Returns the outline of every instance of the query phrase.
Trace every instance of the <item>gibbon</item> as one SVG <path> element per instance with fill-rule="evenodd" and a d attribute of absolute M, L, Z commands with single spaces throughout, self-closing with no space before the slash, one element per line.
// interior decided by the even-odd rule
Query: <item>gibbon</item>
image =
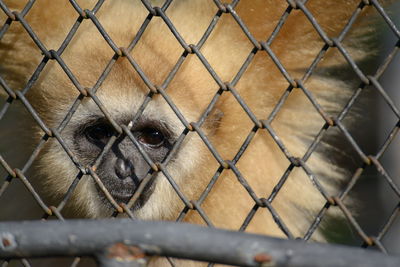
<path fill-rule="evenodd" d="M 357 63 L 366 59 L 374 29 L 370 14 L 375 9 L 358 0 L 321 1 L 243 0 L 221 5 L 212 0 L 140 1 L 115 0 L 97 3 L 93 0 L 67 1 L 38 0 L 31 5 L 21 0 L 5 0 L 5 4 L 12 13 L 0 15 L 1 21 L 10 24 L 0 39 L 0 75 L 3 80 L 2 107 L 11 103 L 2 123 L 2 155 L 12 168 L 21 168 L 25 163 L 14 163 L 12 155 L 22 154 L 18 146 L 30 153 L 42 142 L 34 163 L 24 174 L 47 205 L 58 207 L 62 216 L 80 218 L 108 218 L 118 211 L 143 220 L 179 220 L 200 224 L 210 222 L 216 227 L 239 230 L 253 208 L 257 210 L 245 231 L 292 238 L 304 236 L 316 215 L 331 198 L 339 194 L 346 171 L 334 163 L 335 145 L 326 141 L 318 143 L 314 153 L 304 158 L 317 135 L 323 129 L 337 129 L 333 125 L 351 95 L 362 81 L 352 69 L 337 46 L 343 47 Z M 358 5 L 361 12 L 348 32 L 341 34 Z M 31 106 L 39 118 L 27 119 L 26 106 Z M 310 237 L 316 240 L 325 240 L 320 229 Z M 120 203 L 133 204 L 124 213 Z M 304 11 L 311 13 L 316 20 L 309 19 Z M 281 17 L 285 18 L 283 26 L 279 26 Z M 140 188 L 140 195 L 134 194 Z"/>

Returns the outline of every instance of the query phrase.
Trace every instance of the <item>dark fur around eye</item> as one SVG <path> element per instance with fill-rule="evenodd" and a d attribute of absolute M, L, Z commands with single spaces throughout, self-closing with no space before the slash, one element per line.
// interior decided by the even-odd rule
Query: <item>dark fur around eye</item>
<path fill-rule="evenodd" d="M 149 148 L 154 149 L 160 148 L 162 146 L 169 146 L 170 131 L 165 127 L 157 123 L 152 122 L 144 123 L 143 124 L 139 122 L 137 126 L 132 128 L 132 133 L 137 139 L 140 143 Z M 82 133 L 89 142 L 98 145 L 105 145 L 111 137 L 116 134 L 116 132 L 112 125 L 105 121 L 98 121 L 95 123 L 91 123 L 89 126 L 83 127 Z"/>
<path fill-rule="evenodd" d="M 89 141 L 93 143 L 97 143 L 101 142 L 102 143 L 106 143 L 111 136 L 115 134 L 115 131 L 112 126 L 106 123 L 99 123 L 92 126 L 87 127 L 84 131 L 86 137 Z"/>
<path fill-rule="evenodd" d="M 147 146 L 149 146 L 153 148 L 157 148 L 161 146 L 165 143 L 166 139 L 164 133 L 160 130 L 156 128 L 151 127 L 147 127 L 138 131 L 138 141 Z"/>

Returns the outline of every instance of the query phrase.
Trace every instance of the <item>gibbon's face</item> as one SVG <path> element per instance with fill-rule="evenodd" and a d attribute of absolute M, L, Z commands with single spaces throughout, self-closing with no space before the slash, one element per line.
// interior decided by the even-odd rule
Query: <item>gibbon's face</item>
<path fill-rule="evenodd" d="M 100 177 L 102 182 L 117 203 L 127 203 L 142 181 L 149 171 L 150 167 L 133 143 L 130 138 L 122 134 L 116 140 L 110 149 L 103 158 L 96 172 Z M 79 156 L 87 161 L 94 161 L 97 155 L 101 153 L 112 136 L 118 136 L 118 134 L 110 123 L 106 119 L 99 117 L 89 121 L 78 127 L 74 132 L 73 147 Z M 132 128 L 131 133 L 140 144 L 142 148 L 154 162 L 161 162 L 165 157 L 171 148 L 174 139 L 171 132 L 166 125 L 157 120 L 141 118 Z M 136 203 L 134 209 L 144 205 L 154 190 L 154 178 L 147 185 L 145 189 Z M 129 125 L 129 119 L 118 118 L 118 124 Z M 105 198 L 103 194 L 99 192 L 105 202 L 109 202 Z M 96 190 L 100 191 L 97 185 Z"/>
<path fill-rule="evenodd" d="M 136 144 L 125 133 L 119 134 L 112 125 L 105 117 L 93 100 L 85 99 L 61 134 L 68 147 L 82 166 L 91 167 L 96 163 L 95 173 L 117 204 L 128 203 L 146 176 L 152 176 L 131 209 L 137 217 L 145 219 L 158 218 L 169 218 L 177 206 L 181 206 L 182 202 L 177 200 L 172 188 L 162 173 L 154 173 L 142 154 L 145 153 L 154 163 L 163 162 L 178 137 L 182 132 L 184 128 L 182 124 L 170 110 L 162 99 L 156 97 L 149 104 L 133 125 L 132 120 L 143 100 L 144 93 L 134 89 L 132 93 L 116 95 L 111 95 L 106 85 L 98 91 L 98 96 L 115 122 L 120 126 L 124 125 L 131 129 L 130 133 Z M 63 198 L 77 175 L 78 171 L 63 149 L 56 140 L 51 140 L 48 148 L 40 160 L 45 167 L 39 170 L 45 174 L 46 180 L 42 181 L 49 190 L 45 193 L 50 195 L 52 201 Z M 115 209 L 101 188 L 88 173 L 82 177 L 74 191 L 72 200 L 68 201 L 67 215 L 82 217 L 102 217 L 111 215 Z M 179 166 L 186 156 L 194 159 L 198 158 L 197 153 L 198 149 L 187 149 L 183 147 L 193 145 L 193 141 L 188 140 L 174 159 L 167 165 L 174 180 L 181 185 L 191 187 L 190 183 L 184 181 L 189 170 L 187 166 Z M 107 150 L 103 152 L 110 140 L 115 138 L 114 142 Z M 65 115 L 65 111 L 53 116 Z M 101 161 L 96 162 L 101 154 Z"/>

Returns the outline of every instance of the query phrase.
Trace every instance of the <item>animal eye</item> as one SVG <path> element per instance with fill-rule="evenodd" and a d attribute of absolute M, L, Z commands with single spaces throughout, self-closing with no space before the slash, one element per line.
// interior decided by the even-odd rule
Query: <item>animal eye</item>
<path fill-rule="evenodd" d="M 155 148 L 161 146 L 165 141 L 165 137 L 163 133 L 159 130 L 154 128 L 145 128 L 141 130 L 139 134 L 138 139 L 141 143 Z"/>
<path fill-rule="evenodd" d="M 93 142 L 99 142 L 106 143 L 110 137 L 114 134 L 115 130 L 111 126 L 107 124 L 101 123 L 102 124 L 97 124 L 93 126 L 88 127 L 85 131 L 85 134 L 88 139 Z"/>

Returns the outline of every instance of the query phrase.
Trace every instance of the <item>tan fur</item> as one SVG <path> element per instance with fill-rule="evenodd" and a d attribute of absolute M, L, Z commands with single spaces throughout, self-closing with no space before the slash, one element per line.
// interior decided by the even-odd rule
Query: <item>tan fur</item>
<path fill-rule="evenodd" d="M 287 82 L 265 51 L 259 51 L 235 88 L 258 119 L 266 119 L 288 86 Z M 259 129 L 237 166 L 259 197 L 267 198 L 289 165 L 288 160 L 265 129 Z M 324 44 L 302 11 L 294 10 L 271 47 L 292 77 L 300 79 Z M 302 236 L 310 225 L 310 220 L 326 202 L 301 168 L 295 168 L 272 205 L 295 237 Z M 315 135 L 325 123 L 299 88 L 294 90 L 271 125 L 292 155 L 301 158 Z M 196 55 L 190 54 L 167 89 L 168 94 L 189 122 L 196 122 L 219 88 Z M 91 22 L 84 20 L 76 35 L 61 56 L 83 87 L 92 88 L 114 53 Z M 230 15 L 225 13 L 201 51 L 223 82 L 230 82 L 239 70 L 253 46 Z M 131 54 L 154 84 L 161 85 L 184 50 L 159 17 L 155 17 Z M 224 160 L 232 160 L 254 125 L 230 92 L 224 92 L 219 100 L 215 111 L 203 129 Z M 57 63 L 50 61 L 27 96 L 46 124 L 54 128 L 60 123 L 79 93 Z M 194 131 L 188 136 L 177 156 L 168 166 L 168 170 L 189 200 L 197 200 L 219 165 Z M 224 170 L 202 207 L 215 226 L 237 230 L 255 203 L 241 185 L 231 170 Z M 114 119 L 120 114 L 134 114 L 149 91 L 125 58 L 121 56 L 96 94 Z M 1 73 L 13 90 L 21 90 L 43 56 L 19 23 L 13 23 L 0 43 Z M 68 1 L 38 0 L 25 18 L 48 49 L 58 49 L 78 15 Z M 37 178 L 53 205 L 64 195 L 78 171 L 57 142 L 51 139 L 36 162 Z M 96 16 L 118 47 L 127 47 L 148 13 L 139 1 L 112 0 L 105 3 Z M 197 44 L 217 10 L 212 0 L 173 1 L 166 14 L 188 44 Z M 335 95 L 350 95 L 349 84 L 337 77 L 325 76 L 329 67 L 341 66 L 345 61 L 333 47 L 305 85 L 315 96 L 322 106 L 335 114 L 343 104 L 343 97 L 335 99 Z M 257 40 L 265 41 L 272 32 L 280 17 L 288 6 L 286 1 L 274 0 L 244 0 L 239 3 L 236 10 Z M 174 220 L 184 206 L 165 178 L 159 174 L 156 190 L 144 207 L 135 214 L 141 219 L 161 219 Z M 359 2 L 355 0 L 310 1 L 307 5 L 329 37 L 336 37 Z M 108 217 L 112 212 L 100 204 L 92 179 L 88 176 L 82 178 L 66 210 L 78 217 Z M 313 171 L 319 174 L 320 182 L 331 195 L 338 193 L 335 186 L 344 174 L 322 156 L 314 154 L 307 163 Z M 143 115 L 165 121 L 179 134 L 185 129 L 161 96 L 155 95 Z M 283 233 L 277 226 L 267 209 L 261 209 L 248 227 L 248 231 L 283 237 Z M 70 129 L 76 124 L 102 112 L 89 97 L 84 99 L 63 134 L 69 144 Z M 184 221 L 205 224 L 195 211 L 190 211 Z M 355 59 L 361 59 L 365 56 L 357 42 L 354 47 L 348 46 L 349 51 L 354 51 Z M 22 1 L 4 1 L 12 9 L 20 10 Z M 83 8 L 91 9 L 94 1 L 78 1 Z M 349 34 L 355 38 L 369 29 L 364 27 Z M 44 133 L 37 127 L 34 142 Z M 318 233 L 313 238 L 322 240 Z M 361 19 L 356 28 L 363 24 Z"/>

